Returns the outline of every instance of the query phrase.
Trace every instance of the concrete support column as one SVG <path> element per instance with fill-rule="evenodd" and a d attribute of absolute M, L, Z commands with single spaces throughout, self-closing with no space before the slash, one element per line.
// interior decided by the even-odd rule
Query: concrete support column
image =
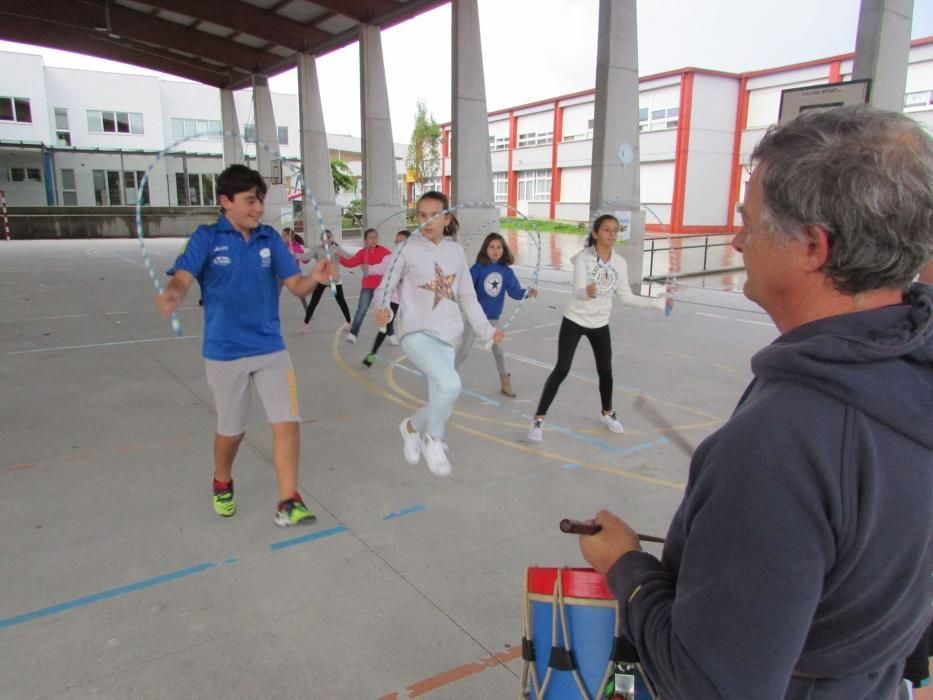
<path fill-rule="evenodd" d="M 595 122 L 591 174 L 590 221 L 604 213 L 631 212 L 630 244 L 619 248 L 627 261 L 630 281 L 634 289 L 639 289 L 642 273 L 642 253 L 645 217 L 640 208 L 637 27 L 636 18 L 636 0 L 599 0 L 599 10 L 595 102 Z"/>
<path fill-rule="evenodd" d="M 264 222 L 278 229 L 283 227 L 282 220 L 285 216 L 286 225 L 291 225 L 291 205 L 287 199 L 285 187 L 281 184 L 275 185 L 271 183 L 273 161 L 280 158 L 276 126 L 270 92 L 267 78 L 263 76 L 253 76 L 253 99 L 255 106 L 255 113 L 257 169 L 266 181 L 268 188 L 265 200 L 265 209 Z M 288 167 L 282 165 L 282 177 L 294 175 Z"/>
<path fill-rule="evenodd" d="M 242 142 L 238 122 L 233 91 L 226 89 L 220 89 L 223 138 L 223 159 L 225 167 L 235 164 L 241 164 L 245 162 Z"/>
<path fill-rule="evenodd" d="M 483 62 L 477 0 L 452 0 L 452 126 L 453 142 L 451 184 L 451 199 L 454 204 L 483 203 L 489 206 L 458 209 L 455 214 L 460 223 L 460 240 L 465 241 L 484 226 L 498 217 L 498 209 L 492 205 L 494 200 Z"/>
<path fill-rule="evenodd" d="M 852 79 L 871 79 L 870 104 L 881 109 L 899 112 L 903 111 L 910 46 L 913 0 L 861 0 Z"/>
<path fill-rule="evenodd" d="M 314 55 L 300 54 L 297 62 L 298 76 L 302 176 L 318 204 L 326 227 L 332 230 L 336 239 L 341 241 L 341 218 L 335 195 L 317 74 Z M 310 245 L 312 240 L 320 237 L 319 222 L 309 203 L 304 202 L 305 241 Z"/>
<path fill-rule="evenodd" d="M 390 235 L 404 227 L 405 216 L 399 191 L 381 40 L 380 28 L 364 24 L 360 28 L 361 109 L 362 129 L 362 192 L 364 221 L 366 227 L 378 227 L 384 240 L 388 241 Z"/>

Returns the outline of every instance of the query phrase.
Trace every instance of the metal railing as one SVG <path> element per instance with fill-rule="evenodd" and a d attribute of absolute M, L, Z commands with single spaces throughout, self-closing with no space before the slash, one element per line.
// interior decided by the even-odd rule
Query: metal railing
<path fill-rule="evenodd" d="M 671 274 L 679 277 L 743 268 L 741 257 L 736 253 L 733 261 L 731 242 L 735 234 L 729 233 L 720 234 L 688 234 L 672 236 L 646 237 L 644 243 L 643 278 L 649 281 L 665 280 Z M 723 248 L 727 249 L 722 256 L 716 256 L 715 251 Z"/>

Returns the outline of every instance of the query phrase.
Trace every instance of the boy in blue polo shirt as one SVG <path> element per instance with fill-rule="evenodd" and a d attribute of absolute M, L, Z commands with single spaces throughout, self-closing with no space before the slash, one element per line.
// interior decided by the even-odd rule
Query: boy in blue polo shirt
<path fill-rule="evenodd" d="M 279 503 L 274 516 L 275 524 L 282 527 L 312 522 L 315 518 L 298 493 L 299 424 L 296 378 L 281 332 L 279 316 L 279 281 L 297 297 L 308 296 L 317 284 L 328 284 L 335 267 L 326 257 L 305 277 L 276 230 L 261 223 L 266 185 L 259 173 L 242 165 L 231 165 L 217 179 L 217 193 L 223 211 L 216 224 L 201 226 L 194 232 L 172 269 L 172 277 L 163 294 L 156 297 L 156 307 L 165 318 L 178 308 L 195 278 L 200 282 L 204 303 L 204 334 L 202 350 L 208 382 L 214 396 L 218 419 L 214 443 L 214 510 L 227 518 L 236 512 L 232 475 L 233 462 L 246 431 L 251 382 L 256 386 L 273 430 L 273 459 L 279 487 Z"/>

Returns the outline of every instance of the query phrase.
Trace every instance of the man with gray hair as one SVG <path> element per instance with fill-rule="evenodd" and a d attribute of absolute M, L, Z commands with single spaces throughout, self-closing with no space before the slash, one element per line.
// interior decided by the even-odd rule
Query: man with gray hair
<path fill-rule="evenodd" d="M 782 335 L 752 358 L 753 379 L 728 422 L 700 445 L 693 456 L 685 496 L 670 526 L 661 560 L 641 551 L 637 536 L 625 522 L 605 510 L 595 516 L 601 532 L 580 538 L 583 556 L 604 575 L 620 604 L 624 634 L 636 647 L 644 668 L 665 700 L 735 699 L 888 700 L 894 697 L 905 660 L 931 620 L 933 532 L 933 287 L 910 283 L 933 253 L 933 141 L 917 123 L 903 115 L 860 106 L 805 113 L 788 124 L 770 129 L 752 153 L 754 168 L 740 209 L 744 226 L 733 242 L 748 267 L 744 294 L 766 310 Z"/>

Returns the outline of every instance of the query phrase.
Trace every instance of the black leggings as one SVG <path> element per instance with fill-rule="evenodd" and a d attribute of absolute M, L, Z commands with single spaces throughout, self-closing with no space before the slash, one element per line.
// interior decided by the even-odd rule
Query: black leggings
<path fill-rule="evenodd" d="M 592 347 L 596 364 L 601 402 L 603 411 L 609 411 L 612 407 L 613 380 L 611 364 L 611 338 L 608 324 L 597 328 L 586 328 L 564 317 L 562 321 L 558 339 L 558 353 L 557 364 L 545 383 L 535 416 L 545 416 L 561 384 L 570 371 L 576 349 L 581 337 L 586 336 Z"/>
<path fill-rule="evenodd" d="M 308 325 L 324 291 L 329 289 L 329 285 L 323 284 L 318 284 L 314 289 L 305 313 L 304 323 Z M 351 322 L 350 312 L 343 293 L 342 283 L 335 284 L 335 299 L 342 312 L 347 323 Z"/>
<path fill-rule="evenodd" d="M 387 325 L 386 332 L 379 331 L 376 337 L 370 354 L 376 354 L 381 346 L 386 336 L 394 335 L 394 321 L 400 304 L 394 302 L 390 302 L 390 306 L 392 313 L 392 320 Z"/>

